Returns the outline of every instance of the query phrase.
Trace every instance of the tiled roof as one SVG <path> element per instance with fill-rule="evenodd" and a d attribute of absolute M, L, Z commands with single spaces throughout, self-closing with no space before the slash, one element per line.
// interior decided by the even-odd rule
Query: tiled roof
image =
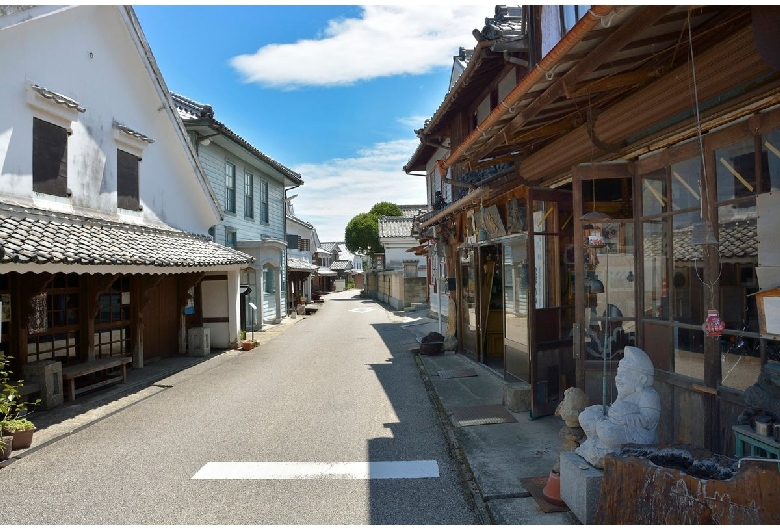
<path fill-rule="evenodd" d="M 429 210 L 428 205 L 425 204 L 421 205 L 398 205 L 402 212 L 402 217 L 414 217 L 421 213 L 421 212 L 425 212 Z"/>
<path fill-rule="evenodd" d="M 172 99 L 181 118 L 185 125 L 194 125 L 202 122 L 228 137 L 268 164 L 272 167 L 291 180 L 299 185 L 304 184 L 301 175 L 293 171 L 274 159 L 263 153 L 225 125 L 214 118 L 214 113 L 211 106 L 198 103 L 190 99 L 175 93 L 171 93 Z"/>
<path fill-rule="evenodd" d="M 379 219 L 378 226 L 378 234 L 380 238 L 399 237 L 411 237 L 412 233 L 412 229 L 413 217 L 393 217 L 383 216 Z"/>
<path fill-rule="evenodd" d="M 343 260 L 339 260 L 341 261 L 336 261 L 331 264 L 330 269 L 333 270 L 350 270 L 352 267 L 352 263 L 351 261 Z"/>
<path fill-rule="evenodd" d="M 252 263 L 255 259 L 250 255 L 215 243 L 208 237 L 172 229 L 133 225 L 84 215 L 69 214 L 0 203 L 0 242 L 6 252 L 0 263 L 39 264 L 139 266 L 168 267 L 196 267 L 230 265 Z"/>
<path fill-rule="evenodd" d="M 297 258 L 288 257 L 287 262 L 287 266 L 289 270 L 306 271 L 314 271 L 318 270 L 318 266 L 302 260 Z"/>
<path fill-rule="evenodd" d="M 719 224 L 718 243 L 718 251 L 721 259 L 731 260 L 741 258 L 757 257 L 758 252 L 757 227 L 756 218 Z M 691 244 L 693 227 L 688 227 L 674 231 L 673 235 L 674 255 L 675 261 L 687 261 L 702 260 L 702 252 L 703 246 Z M 645 255 L 651 257 L 662 255 L 660 234 L 650 234 L 644 240 Z"/>
<path fill-rule="evenodd" d="M 332 253 L 336 250 L 339 243 L 337 242 L 322 242 L 321 244 L 321 248 L 327 252 Z"/>

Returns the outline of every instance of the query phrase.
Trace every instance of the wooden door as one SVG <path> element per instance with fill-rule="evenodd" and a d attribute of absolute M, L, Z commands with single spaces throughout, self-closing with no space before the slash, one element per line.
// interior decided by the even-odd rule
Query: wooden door
<path fill-rule="evenodd" d="M 166 275 L 162 280 L 148 295 L 149 299 L 143 313 L 143 347 L 144 359 L 173 356 L 178 354 L 178 343 L 179 325 L 178 302 L 177 298 L 178 288 L 177 280 L 175 275 Z"/>

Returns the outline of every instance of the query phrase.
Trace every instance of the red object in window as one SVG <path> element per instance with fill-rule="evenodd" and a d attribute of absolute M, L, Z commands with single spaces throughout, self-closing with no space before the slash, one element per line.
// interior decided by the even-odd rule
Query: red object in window
<path fill-rule="evenodd" d="M 720 317 L 717 310 L 711 308 L 708 312 L 708 317 L 702 327 L 706 335 L 712 337 L 717 337 L 721 336 L 725 328 L 725 324 Z"/>

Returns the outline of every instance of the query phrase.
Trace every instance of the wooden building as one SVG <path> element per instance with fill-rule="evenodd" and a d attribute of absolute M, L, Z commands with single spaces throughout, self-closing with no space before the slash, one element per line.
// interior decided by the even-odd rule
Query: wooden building
<path fill-rule="evenodd" d="M 209 346 L 226 348 L 237 343 L 239 270 L 253 261 L 252 256 L 215 243 L 206 232 L 223 217 L 216 199 L 203 173 L 131 6 L 6 6 L 0 9 L 0 99 L 4 102 L 0 122 L 0 295 L 2 306 L 2 333 L 0 343 L 3 355 L 12 357 L 13 371 L 21 377 L 26 367 L 43 363 L 60 363 L 65 371 L 97 379 L 109 364 L 96 361 L 119 358 L 141 369 L 150 359 L 187 353 L 189 331 L 196 328 Z M 60 53 L 63 41 L 68 43 L 68 53 Z M 88 381 L 76 381 L 76 387 L 90 386 Z"/>
<path fill-rule="evenodd" d="M 776 358 L 778 337 L 759 330 L 754 293 L 780 284 L 771 271 L 780 264 L 773 246 L 777 224 L 771 224 L 780 186 L 780 107 L 777 47 L 778 8 L 754 6 L 497 6 L 495 15 L 475 36 L 478 41 L 463 71 L 432 118 L 418 132 L 421 143 L 404 170 L 422 174 L 453 192 L 448 204 L 416 219 L 420 240 L 444 241 L 456 312 L 453 318 L 461 351 L 500 370 L 507 379 L 532 383 L 532 415 L 551 414 L 568 386 L 584 388 L 593 403 L 614 400 L 614 372 L 625 345 L 634 344 L 648 352 L 656 367 L 656 386 L 664 405 L 659 435 L 662 441 L 696 444 L 724 454 L 734 454 L 732 426 L 744 406 L 741 393 L 757 379 L 761 365 Z M 710 310 L 717 310 L 727 325 L 723 336 L 707 336 L 702 327 Z"/>

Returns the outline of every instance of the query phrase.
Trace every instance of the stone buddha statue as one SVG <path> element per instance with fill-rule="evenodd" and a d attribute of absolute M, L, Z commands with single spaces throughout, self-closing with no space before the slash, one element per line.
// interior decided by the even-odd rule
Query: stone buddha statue
<path fill-rule="evenodd" d="M 636 347 L 626 346 L 624 352 L 624 358 L 619 362 L 615 379 L 617 390 L 617 399 L 608 409 L 605 415 L 603 405 L 592 405 L 583 410 L 578 417 L 587 439 L 574 451 L 595 467 L 603 469 L 603 459 L 607 453 L 619 451 L 621 445 L 626 443 L 647 444 L 657 444 L 657 427 L 661 412 L 660 397 L 653 387 L 654 369 L 652 362 L 644 351 Z"/>

